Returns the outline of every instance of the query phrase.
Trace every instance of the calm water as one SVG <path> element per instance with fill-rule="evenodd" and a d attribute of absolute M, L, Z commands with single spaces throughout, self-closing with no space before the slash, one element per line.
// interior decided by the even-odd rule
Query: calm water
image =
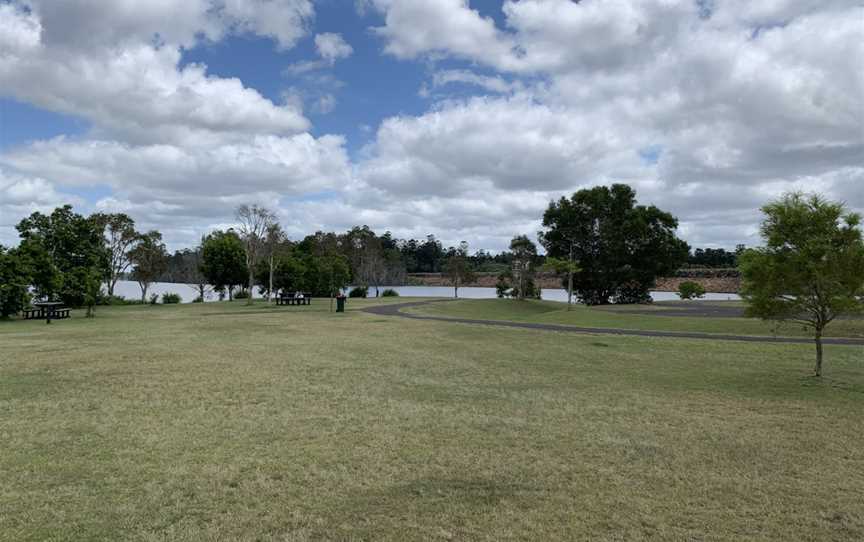
<path fill-rule="evenodd" d="M 453 297 L 454 289 L 449 287 L 415 286 L 387 286 L 397 291 L 403 297 Z M 198 294 L 197 288 L 191 285 L 172 283 L 153 283 L 148 290 L 148 298 L 153 292 L 161 297 L 163 293 L 174 293 L 179 294 L 184 302 L 191 302 Z M 497 297 L 495 288 L 465 287 L 459 289 L 459 297 L 469 299 L 487 299 Z M 141 291 L 137 282 L 131 281 L 119 281 L 115 288 L 115 295 L 119 295 L 129 299 L 140 299 Z M 567 302 L 567 292 L 562 289 L 543 289 L 541 298 L 552 301 Z M 735 294 L 707 293 L 703 300 L 740 300 L 739 296 Z M 678 296 L 672 292 L 651 292 L 652 298 L 656 301 L 664 301 L 677 300 Z M 209 301 L 218 301 L 218 294 L 211 293 L 204 300 Z M 370 294 L 374 295 L 374 288 L 370 288 Z M 261 297 L 256 290 L 255 298 Z M 382 292 L 385 287 L 379 288 Z"/>

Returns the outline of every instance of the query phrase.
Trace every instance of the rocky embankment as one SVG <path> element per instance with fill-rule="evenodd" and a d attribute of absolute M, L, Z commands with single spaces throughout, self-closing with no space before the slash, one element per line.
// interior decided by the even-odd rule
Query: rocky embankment
<path fill-rule="evenodd" d="M 738 293 L 740 289 L 740 277 L 693 277 L 689 278 L 675 277 L 668 277 L 658 279 L 655 291 L 677 291 L 680 283 L 688 280 L 702 285 L 707 292 L 722 293 Z M 408 274 L 408 284 L 422 286 L 450 286 L 447 277 L 439 273 Z M 471 287 L 485 287 L 494 288 L 497 281 L 497 273 L 476 273 L 476 279 L 472 283 L 464 285 Z M 537 281 L 540 287 L 545 289 L 562 288 L 562 280 L 553 275 L 540 274 Z"/>

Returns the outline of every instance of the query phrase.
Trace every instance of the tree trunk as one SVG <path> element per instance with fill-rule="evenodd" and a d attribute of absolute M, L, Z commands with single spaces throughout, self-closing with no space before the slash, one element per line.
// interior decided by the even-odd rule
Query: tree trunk
<path fill-rule="evenodd" d="M 567 310 L 570 311 L 572 307 L 573 276 L 573 248 L 571 243 L 570 247 L 568 263 L 568 303 Z"/>
<path fill-rule="evenodd" d="M 117 277 L 111 277 L 108 282 L 107 288 L 108 292 L 107 292 L 109 297 L 113 297 L 114 293 L 114 289 L 117 281 Z"/>
<path fill-rule="evenodd" d="M 458 298 L 458 283 L 454 283 L 454 298 Z"/>
<path fill-rule="evenodd" d="M 822 377 L 823 346 L 822 341 L 822 329 L 816 329 L 815 336 L 816 352 L 815 377 Z"/>
<path fill-rule="evenodd" d="M 142 294 L 142 303 L 146 303 L 146 295 L 148 287 L 148 286 L 143 283 L 139 283 L 140 288 L 141 286 Z"/>
<path fill-rule="evenodd" d="M 228 292 L 229 302 L 233 301 L 233 286 L 228 286 Z"/>
<path fill-rule="evenodd" d="M 270 257 L 269 281 L 267 297 L 267 301 L 270 301 L 273 294 L 274 270 L 274 259 L 272 255 Z"/>
<path fill-rule="evenodd" d="M 251 267 L 249 271 L 248 288 L 248 295 L 246 303 L 248 305 L 252 305 L 253 303 L 254 274 Z"/>

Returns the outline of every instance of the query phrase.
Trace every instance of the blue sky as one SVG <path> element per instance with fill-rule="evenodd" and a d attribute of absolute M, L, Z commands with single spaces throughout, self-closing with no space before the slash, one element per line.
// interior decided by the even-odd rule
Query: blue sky
<path fill-rule="evenodd" d="M 172 248 L 194 244 L 203 232 L 232 225 L 234 208 L 242 202 L 272 206 L 292 236 L 362 224 L 406 238 L 436 234 L 450 245 L 466 239 L 474 249 L 500 250 L 517 234 L 535 234 L 547 202 L 584 187 L 623 181 L 635 187 L 642 202 L 655 204 L 679 216 L 680 234 L 694 246 L 731 246 L 758 243 L 759 206 L 790 189 L 818 190 L 859 210 L 863 208 L 864 82 L 857 76 L 864 54 L 863 8 L 857 1 L 752 3 L 741 0 L 694 1 L 446 0 L 167 0 L 154 4 L 87 0 L 0 0 L 0 243 L 15 243 L 14 225 L 21 216 L 68 202 L 83 212 L 123 210 L 145 227 L 161 229 Z"/>

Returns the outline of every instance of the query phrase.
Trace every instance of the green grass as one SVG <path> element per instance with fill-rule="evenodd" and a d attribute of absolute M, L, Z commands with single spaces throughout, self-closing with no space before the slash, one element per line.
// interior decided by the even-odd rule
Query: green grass
<path fill-rule="evenodd" d="M 482 300 L 460 300 L 414 308 L 408 311 L 436 316 L 559 324 L 588 327 L 643 330 L 678 331 L 726 334 L 803 337 L 808 337 L 812 335 L 799 325 L 789 324 L 778 325 L 752 318 L 662 316 L 663 311 L 676 310 L 674 306 L 659 304 L 644 306 L 616 306 L 597 308 L 574 305 L 571 311 L 567 311 L 565 304 L 551 301 L 486 299 Z M 825 336 L 830 337 L 864 338 L 864 319 L 837 319 L 826 328 Z M 626 314 L 626 310 L 647 310 L 658 314 Z M 725 302 L 710 302 L 714 307 Z M 736 302 L 732 301 L 733 306 L 741 306 Z"/>
<path fill-rule="evenodd" d="M 328 314 L 326 306 L 270 308 L 232 303 L 173 306 L 101 308 L 93 321 L 79 316 L 49 325 L 34 321 L 0 323 L 0 540 L 504 540 L 861 540 L 864 536 L 864 430 L 864 348 L 828 346 L 825 379 L 809 378 L 812 353 L 809 345 L 781 345 L 581 335 L 379 317 L 353 310 L 379 301 L 351 300 L 347 314 Z"/>

